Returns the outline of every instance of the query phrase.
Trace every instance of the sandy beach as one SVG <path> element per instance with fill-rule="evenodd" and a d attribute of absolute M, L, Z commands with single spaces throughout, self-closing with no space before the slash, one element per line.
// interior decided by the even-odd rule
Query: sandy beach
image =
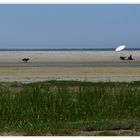
<path fill-rule="evenodd" d="M 130 63 L 139 63 L 140 65 L 140 51 L 126 51 L 122 53 L 123 52 L 107 51 L 3 51 L 1 52 L 0 53 L 0 64 L 10 63 L 8 64 L 20 63 L 22 64 L 21 58 L 30 58 L 30 64 L 33 63 L 37 63 L 56 64 L 64 63 L 66 64 L 69 63 L 82 64 L 86 63 L 89 64 L 94 63 L 92 64 L 99 63 L 118 63 L 122 63 L 119 59 L 119 57 L 123 55 L 124 56 L 128 57 L 131 53 L 135 59 L 136 60 Z M 130 61 L 123 61 L 123 64 L 124 63 L 128 63 Z"/>
<path fill-rule="evenodd" d="M 56 80 L 71 80 L 92 81 L 128 81 L 126 82 L 132 81 L 136 81 L 140 80 L 140 51 L 126 51 L 122 53 L 117 53 L 114 51 L 4 51 L 0 53 L 0 82 L 14 82 L 12 81 L 20 82 L 33 82 L 37 81 Z M 128 57 L 131 53 L 135 60 L 130 61 L 128 60 L 123 61 L 119 60 L 120 55 L 124 55 L 124 56 Z M 30 58 L 29 62 L 27 63 L 22 62 L 21 58 Z"/>

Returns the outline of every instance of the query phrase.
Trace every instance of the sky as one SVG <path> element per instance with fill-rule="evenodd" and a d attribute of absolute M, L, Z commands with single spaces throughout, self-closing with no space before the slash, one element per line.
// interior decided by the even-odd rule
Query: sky
<path fill-rule="evenodd" d="M 13 5 L 0 5 L 0 49 L 49 49 L 47 48 L 55 49 L 64 48 L 68 49 L 73 48 L 115 48 L 120 45 L 125 45 L 129 48 L 140 48 L 140 5 L 118 5 L 114 4 L 108 5 L 107 4 L 103 5 L 92 4 L 92 5 L 83 4 L 79 5 L 64 5 L 58 4 L 52 5 L 48 4 L 44 5 Z"/>

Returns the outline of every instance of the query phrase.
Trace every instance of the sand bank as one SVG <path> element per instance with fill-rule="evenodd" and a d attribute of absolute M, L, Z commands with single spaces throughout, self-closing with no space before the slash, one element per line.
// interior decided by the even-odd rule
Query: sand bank
<path fill-rule="evenodd" d="M 49 80 L 72 80 L 91 81 L 132 81 L 136 81 L 140 80 L 140 68 L 116 68 L 112 67 L 106 68 L 108 67 L 102 67 L 98 68 L 98 67 L 93 68 L 83 67 L 78 68 L 78 67 L 67 68 L 61 67 L 63 68 L 58 67 L 54 68 L 39 68 L 41 67 L 34 68 L 25 67 L 21 68 L 0 68 L 0 81 L 5 82 L 10 82 L 14 81 L 27 82 L 44 81 Z"/>
<path fill-rule="evenodd" d="M 21 59 L 24 58 L 30 58 L 30 63 L 46 63 L 48 64 L 53 63 L 57 64 L 62 63 L 95 63 L 117 63 L 115 62 L 122 63 L 126 63 L 129 61 L 120 61 L 119 58 L 122 55 L 128 57 L 131 53 L 135 59 L 136 60 L 130 63 L 140 63 L 140 51 L 126 51 L 122 53 L 117 52 L 113 51 L 2 51 L 4 52 L 0 52 L 0 64 L 7 63 L 11 64 L 14 63 L 22 63 Z"/>
<path fill-rule="evenodd" d="M 134 61 L 120 61 L 119 58 L 120 54 L 115 52 L 108 51 L 104 52 L 88 51 L 78 51 L 72 52 L 64 51 L 58 52 L 60 51 L 54 52 L 56 51 L 40 52 L 13 52 L 9 51 L 11 52 L 0 52 L 0 81 L 5 82 L 10 82 L 14 81 L 27 82 L 44 81 L 49 80 L 70 80 L 93 81 L 136 81 L 140 80 L 140 51 L 136 51 L 132 52 L 131 50 L 131 53 L 135 59 Z M 20 60 L 25 57 L 31 58 L 30 59 L 29 63 L 24 63 Z M 126 55 L 129 56 L 130 52 L 126 52 L 122 55 Z M 108 65 L 109 63 L 109 67 L 103 66 L 107 64 Z M 127 67 L 121 67 L 125 65 L 126 63 Z M 55 63 L 55 66 L 50 65 Z M 80 67 L 77 65 L 82 64 Z M 120 65 L 115 65 L 117 64 L 122 64 Z M 134 64 L 138 64 L 136 65 L 134 67 Z M 64 64 L 65 65 L 60 65 L 60 64 Z"/>

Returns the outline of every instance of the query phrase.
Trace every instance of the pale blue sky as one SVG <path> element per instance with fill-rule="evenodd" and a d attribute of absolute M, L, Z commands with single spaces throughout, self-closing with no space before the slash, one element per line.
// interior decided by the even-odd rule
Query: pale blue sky
<path fill-rule="evenodd" d="M 140 48 L 140 5 L 78 5 L 58 5 L 0 5 L 0 48 L 19 48 L 17 49 L 24 48 L 36 49 L 45 48 L 114 48 L 120 45 L 126 45 L 130 48 Z"/>

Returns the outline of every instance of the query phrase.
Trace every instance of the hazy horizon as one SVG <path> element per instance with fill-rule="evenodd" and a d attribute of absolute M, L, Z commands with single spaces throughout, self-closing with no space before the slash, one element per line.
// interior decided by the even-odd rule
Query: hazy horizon
<path fill-rule="evenodd" d="M 88 4 L 84 5 L 77 4 L 79 5 L 63 5 L 65 4 L 53 5 L 17 5 L 13 4 L 11 5 L 0 5 L 0 16 L 1 20 L 0 25 L 0 49 L 78 49 L 111 48 L 115 48 L 120 45 L 125 45 L 129 48 L 140 48 L 140 43 L 139 39 L 140 33 L 139 27 L 140 25 L 140 17 L 139 19 L 140 11 L 140 5 L 124 5 L 119 4 L 111 5 L 106 4 L 99 5 L 95 4 L 91 5 Z"/>

